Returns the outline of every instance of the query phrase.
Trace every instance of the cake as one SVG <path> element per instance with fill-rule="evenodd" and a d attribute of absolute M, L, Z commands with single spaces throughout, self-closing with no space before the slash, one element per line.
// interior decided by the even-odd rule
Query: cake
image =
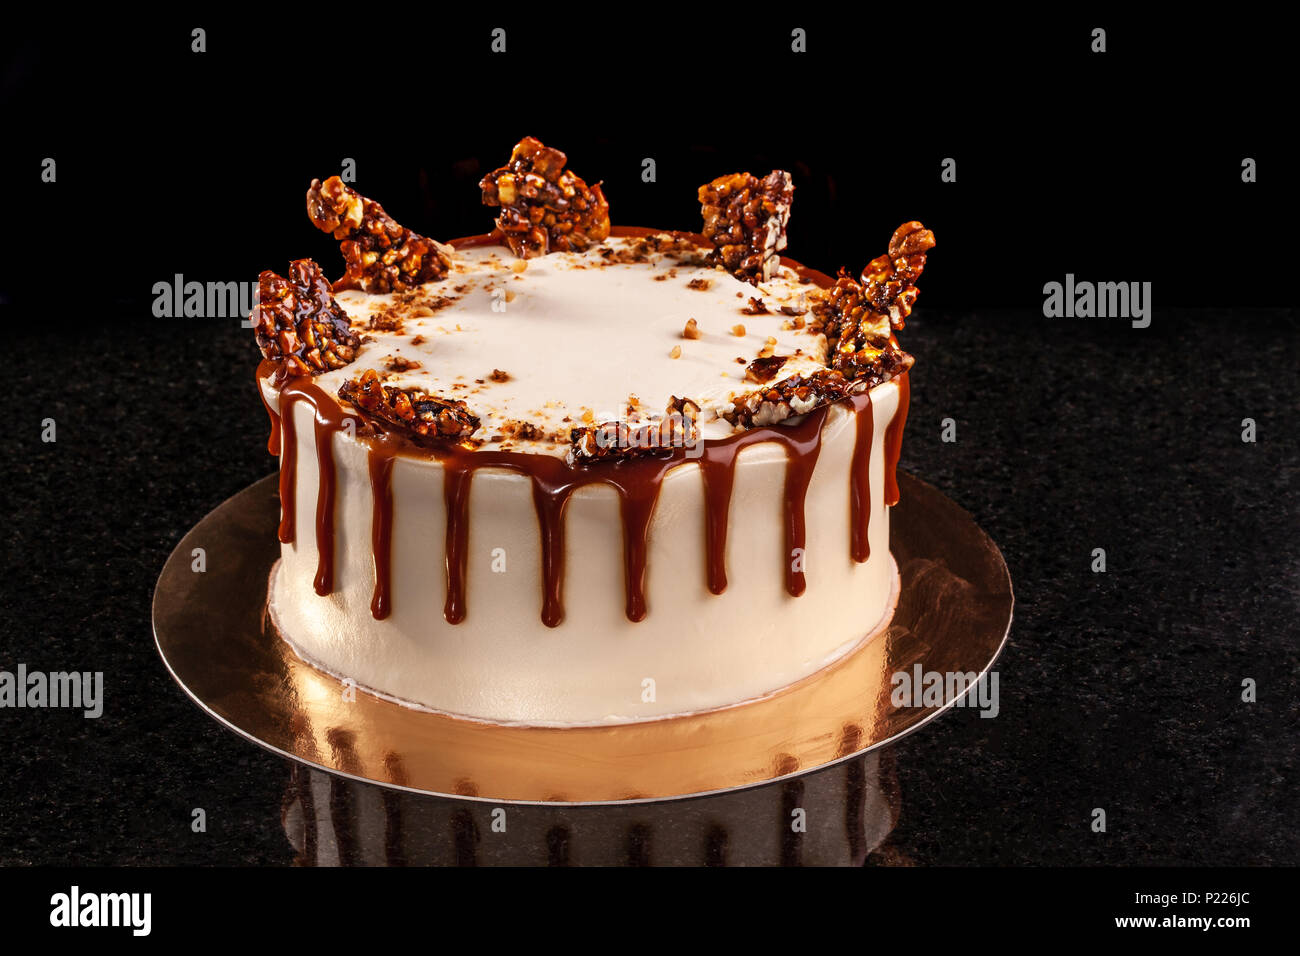
<path fill-rule="evenodd" d="M 893 335 L 910 313 L 933 234 L 914 221 L 901 226 L 861 275 L 828 276 L 783 257 L 794 186 L 788 173 L 725 175 L 699 188 L 704 227 L 698 233 L 612 226 L 604 193 L 568 169 L 565 154 L 528 137 L 481 184 L 485 204 L 497 214 L 492 232 L 446 243 L 419 236 L 338 178 L 312 182 L 306 201 L 311 222 L 340 240 L 346 272 L 332 283 L 312 260 L 295 260 L 285 276 L 264 271 L 252 320 L 263 357 L 256 380 L 273 426 L 268 450 L 280 456 L 281 556 L 268 581 L 269 619 L 301 659 L 366 691 L 412 706 L 481 721 L 550 725 L 591 725 L 651 720 L 742 704 L 809 677 L 849 652 L 888 620 L 898 585 L 889 550 L 889 508 L 898 498 L 895 471 L 908 402 L 909 357 Z"/>

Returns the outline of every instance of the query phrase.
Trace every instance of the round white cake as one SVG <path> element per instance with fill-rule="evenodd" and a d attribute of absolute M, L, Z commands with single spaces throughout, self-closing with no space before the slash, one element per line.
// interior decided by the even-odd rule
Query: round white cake
<path fill-rule="evenodd" d="M 644 239 L 614 237 L 584 252 L 515 260 L 503 245 L 471 244 L 458 251 L 449 277 L 405 293 L 339 292 L 337 299 L 363 337 L 354 364 L 316 376 L 317 400 L 289 400 L 284 437 L 297 443 L 290 491 L 293 533 L 272 580 L 270 609 L 277 628 L 306 661 L 368 689 L 419 706 L 490 721 L 573 724 L 643 720 L 725 706 L 763 695 L 809 675 L 852 648 L 888 613 L 895 576 L 888 549 L 886 438 L 899 410 L 900 384 L 891 380 L 854 399 L 745 434 L 746 445 L 733 453 L 731 500 L 721 503 L 707 494 L 700 458 L 737 437 L 722 412 L 758 386 L 746 372 L 758 355 L 785 356 L 781 377 L 825 368 L 826 338 L 802 320 L 818 284 L 787 267 L 756 287 L 702 261 L 703 250 L 676 239 L 657 252 Z M 570 430 L 594 422 L 651 420 L 675 396 L 689 395 L 700 407 L 698 441 L 664 472 L 645 532 L 641 605 L 629 619 L 628 540 L 617 483 L 632 462 L 592 462 L 564 506 L 560 620 L 544 622 L 543 534 L 531 476 L 503 466 L 477 465 L 466 483 L 464 569 L 457 610 L 449 614 L 447 467 L 436 455 L 398 454 L 391 457 L 391 554 L 385 616 L 376 618 L 375 493 L 364 421 L 332 398 L 358 367 L 385 370 L 385 384 L 464 399 L 482 421 L 481 442 L 468 455 L 542 455 L 569 470 Z M 317 437 L 329 443 L 333 461 L 332 576 L 328 593 L 319 594 L 321 464 Z M 792 456 L 785 437 L 803 428 L 802 443 L 818 448 L 803 494 L 788 488 Z M 852 554 L 854 474 L 865 469 L 868 555 L 860 561 Z M 724 584 L 710 564 L 709 519 L 725 507 Z M 278 413 L 284 400 L 270 375 L 259 380 L 267 407 Z M 802 510 L 802 541 L 790 540 L 791 510 Z M 342 427 L 317 428 L 321 416 L 342 418 Z"/>

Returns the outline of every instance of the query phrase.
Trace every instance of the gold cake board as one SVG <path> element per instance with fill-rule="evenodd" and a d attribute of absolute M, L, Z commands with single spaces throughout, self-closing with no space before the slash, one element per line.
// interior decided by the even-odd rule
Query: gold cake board
<path fill-rule="evenodd" d="M 765 698 L 709 712 L 621 725 L 564 728 L 499 725 L 417 710 L 345 686 L 300 660 L 271 627 L 266 610 L 267 575 L 279 555 L 277 482 L 273 474 L 232 497 L 200 521 L 179 543 L 160 574 L 152 603 L 155 638 L 166 667 L 189 696 L 219 723 L 272 752 L 331 774 L 418 793 L 504 803 L 595 804 L 661 800 L 757 786 L 854 758 L 918 728 L 966 696 L 947 687 L 942 704 L 893 706 L 895 673 L 985 674 L 1008 636 L 1013 604 L 1010 576 L 998 549 L 967 513 L 925 482 L 900 472 L 900 503 L 891 511 L 891 549 L 899 571 L 898 601 L 892 618 L 841 660 Z M 205 571 L 193 570 L 196 547 L 205 551 Z"/>

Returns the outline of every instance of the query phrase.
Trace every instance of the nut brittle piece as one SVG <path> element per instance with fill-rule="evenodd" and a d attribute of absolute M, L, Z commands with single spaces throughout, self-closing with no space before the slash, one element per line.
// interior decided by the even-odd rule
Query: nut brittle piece
<path fill-rule="evenodd" d="M 834 369 L 820 369 L 810 374 L 791 376 L 765 388 L 761 388 L 735 399 L 730 407 L 722 410 L 721 416 L 736 427 L 746 428 L 777 424 L 789 418 L 806 414 L 818 407 L 864 391 L 871 385 L 866 381 L 851 378 Z"/>
<path fill-rule="evenodd" d="M 570 170 L 564 169 L 567 158 L 560 150 L 545 146 L 534 137 L 526 137 L 514 147 L 509 163 L 484 176 L 480 182 L 484 204 L 502 209 L 495 222 L 515 255 L 523 259 L 544 255 L 552 251 L 582 251 L 607 237 L 610 231 L 609 207 L 599 183 L 590 186 Z"/>
<path fill-rule="evenodd" d="M 589 463 L 598 462 L 614 462 L 670 452 L 677 447 L 691 448 L 699 441 L 698 418 L 701 408 L 693 400 L 674 397 L 670 399 L 664 416 L 641 425 L 631 425 L 626 422 L 606 422 L 572 429 L 569 435 L 571 446 L 570 453 L 572 460 Z"/>
<path fill-rule="evenodd" d="M 892 336 L 889 313 L 874 310 L 865 287 L 843 270 L 835 283 L 827 293 L 814 301 L 813 312 L 827 338 L 827 365 L 851 377 L 874 379 L 873 384 L 888 380 L 911 367 L 913 358 L 901 350 Z"/>
<path fill-rule="evenodd" d="M 384 385 L 375 369 L 368 369 L 357 378 L 344 383 L 338 390 L 339 397 L 357 409 L 369 423 L 382 431 L 398 433 L 421 445 L 462 441 L 469 438 L 480 426 L 480 420 L 469 411 L 464 401 L 443 399 L 416 388 L 401 388 Z"/>
<path fill-rule="evenodd" d="M 345 366 L 354 360 L 361 340 L 352 330 L 346 313 L 333 297 L 330 285 L 317 264 L 308 258 L 291 262 L 287 279 L 267 269 L 259 276 L 259 302 L 252 315 L 257 343 L 264 357 L 281 363 L 280 374 L 284 378 L 314 375 Z"/>
<path fill-rule="evenodd" d="M 925 266 L 927 252 L 935 246 L 935 235 L 918 221 L 911 221 L 900 226 L 891 237 L 886 254 L 871 260 L 864 269 L 860 277 L 867 299 L 876 312 L 887 314 L 892 328 L 902 329 L 919 292 L 915 286 Z"/>
<path fill-rule="evenodd" d="M 713 261 L 722 264 L 733 276 L 756 285 L 773 277 L 779 265 L 779 252 L 787 247 L 786 230 L 790 215 L 793 187 L 790 173 L 774 169 L 768 176 L 761 180 L 747 172 L 722 176 L 699 188 L 698 193 L 704 223 L 703 236 L 714 244 Z"/>
<path fill-rule="evenodd" d="M 444 278 L 451 267 L 451 247 L 420 235 L 394 221 L 378 203 L 360 195 L 335 175 L 324 182 L 314 178 L 307 194 L 307 210 L 313 224 L 342 242 L 340 246 L 347 270 L 335 288 L 357 288 L 374 294 L 411 288 Z"/>

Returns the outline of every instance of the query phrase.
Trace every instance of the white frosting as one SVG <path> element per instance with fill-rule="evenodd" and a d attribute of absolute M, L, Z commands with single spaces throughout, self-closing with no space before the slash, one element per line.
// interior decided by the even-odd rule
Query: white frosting
<path fill-rule="evenodd" d="M 823 367 L 826 338 L 800 328 L 780 307 L 806 309 L 806 296 L 816 288 L 786 268 L 757 288 L 719 269 L 654 254 L 644 263 L 610 263 L 601 258 L 600 249 L 626 251 L 631 241 L 614 238 L 584 254 L 553 254 L 523 262 L 499 245 L 458 251 L 452 275 L 422 287 L 415 302 L 402 309 L 402 334 L 373 330 L 351 365 L 320 376 L 316 382 L 332 394 L 362 368 L 384 369 L 390 356 L 420 363 L 420 368 L 392 374 L 385 384 L 418 387 L 440 396 L 463 399 L 482 421 L 483 449 L 501 447 L 491 440 L 509 420 L 532 422 L 550 435 L 582 425 L 585 411 L 597 422 L 625 420 L 629 395 L 638 397 L 642 411 L 662 414 L 671 396 L 691 398 L 704 410 L 700 424 L 705 438 L 728 434 L 732 427 L 710 412 L 758 386 L 746 380 L 746 366 L 767 346 L 777 355 L 789 357 L 780 377 Z M 373 314 L 393 304 L 393 296 L 349 291 L 337 297 L 357 326 L 364 326 Z M 761 298 L 770 314 L 744 315 L 751 297 Z M 700 338 L 688 339 L 682 334 L 689 319 L 696 318 Z M 540 443 L 509 442 L 515 450 L 542 450 Z M 495 369 L 508 373 L 509 381 L 495 382 L 490 376 Z M 691 289 L 690 281 L 708 283 L 705 289 Z M 437 308 L 431 315 L 415 317 L 422 309 Z"/>
<path fill-rule="evenodd" d="M 578 489 L 566 508 L 565 620 L 555 629 L 543 626 L 540 535 L 529 478 L 487 467 L 475 472 L 470 496 L 466 620 L 454 626 L 443 619 L 445 516 L 442 467 L 434 459 L 398 458 L 393 471 L 392 615 L 379 622 L 369 612 L 375 577 L 371 546 L 372 500 L 365 445 L 344 430 L 333 437 L 337 472 L 335 591 L 322 598 L 312 589 L 318 559 L 314 521 L 319 480 L 309 405 L 295 407 L 297 439 L 296 541 L 283 547 L 270 608 L 280 629 L 304 658 L 360 685 L 421 706 L 484 720 L 568 725 L 641 720 L 720 707 L 766 694 L 814 672 L 858 643 L 887 611 L 895 574 L 889 554 L 888 512 L 884 504 L 884 436 L 899 402 L 898 386 L 891 382 L 873 389 L 874 436 L 870 453 L 870 560 L 859 565 L 850 556 L 850 469 L 858 429 L 849 410 L 831 408 L 806 500 L 806 593 L 796 598 L 786 592 L 783 510 L 787 452 L 772 441 L 752 445 L 739 454 L 730 513 L 726 592 L 716 596 L 707 589 L 704 492 L 698 464 L 687 460 L 666 476 L 649 532 L 646 619 L 632 623 L 625 615 L 623 531 L 617 494 L 605 484 Z M 425 367 L 392 380 L 437 391 L 504 369 L 512 379 L 463 396 L 487 424 L 508 416 L 551 425 L 583 408 L 615 411 L 630 391 L 658 410 L 672 394 L 702 402 L 745 389 L 737 354 L 751 361 L 769 334 L 778 339 L 777 355 L 808 347 L 814 336 L 780 328 L 785 315 L 741 316 L 735 291 L 758 292 L 715 270 L 678 268 L 675 278 L 653 280 L 665 262 L 576 269 L 588 257 L 549 255 L 516 274 L 504 249 L 462 251 L 460 272 L 444 285 L 469 285 L 459 300 L 425 319 L 407 319 L 403 338 L 424 334 L 425 346 L 402 345 L 401 354 Z M 396 350 L 395 337 L 377 337 L 352 366 L 317 378 L 326 391 Z M 764 301 L 808 290 L 787 274 L 764 286 Z M 504 313 L 492 313 L 489 283 L 519 291 Z M 679 331 L 687 316 L 696 316 L 705 337 L 684 341 Z M 359 316 L 377 300 L 349 292 L 345 306 Z M 713 280 L 704 293 L 686 287 L 695 276 Z M 727 323 L 747 326 L 743 341 L 722 328 Z M 668 357 L 674 345 L 683 346 L 683 359 Z"/>

